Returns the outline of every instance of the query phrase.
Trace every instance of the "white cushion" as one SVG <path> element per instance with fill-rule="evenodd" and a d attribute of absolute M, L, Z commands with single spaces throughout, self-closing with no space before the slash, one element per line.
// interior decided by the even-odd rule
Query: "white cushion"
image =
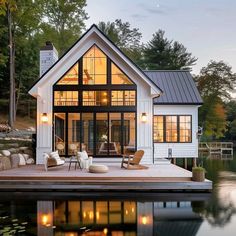
<path fill-rule="evenodd" d="M 89 172 L 92 173 L 106 173 L 110 170 L 109 169 L 106 165 L 95 164 L 93 164 L 89 166 Z"/>
<path fill-rule="evenodd" d="M 65 162 L 65 161 L 60 159 L 60 160 L 57 161 L 58 166 L 59 165 L 63 165 Z"/>
<path fill-rule="evenodd" d="M 11 155 L 10 151 L 6 150 L 2 150 L 2 154 L 7 157 Z"/>
<path fill-rule="evenodd" d="M 88 159 L 88 155 L 86 151 L 81 151 L 83 152 L 77 152 L 77 154 L 80 159 L 87 160 Z"/>
<path fill-rule="evenodd" d="M 50 157 L 51 157 L 55 159 L 57 160 L 55 161 L 57 161 L 61 160 L 60 155 L 59 157 L 58 151 L 54 151 L 56 152 L 52 152 L 50 153 Z"/>

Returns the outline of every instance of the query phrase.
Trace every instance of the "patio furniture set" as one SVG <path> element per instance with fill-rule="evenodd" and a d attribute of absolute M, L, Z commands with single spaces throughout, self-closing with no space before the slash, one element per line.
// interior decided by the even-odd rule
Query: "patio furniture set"
<path fill-rule="evenodd" d="M 80 170 L 86 169 L 87 170 L 91 173 L 105 173 L 109 171 L 109 168 L 105 165 L 97 164 L 93 164 L 93 157 L 88 155 L 86 151 L 81 151 L 83 152 L 79 152 L 75 153 L 75 155 L 70 157 L 68 170 L 69 172 L 73 163 L 74 167 L 76 171 L 78 165 Z M 148 167 L 140 164 L 141 160 L 144 155 L 144 151 L 143 150 L 139 150 L 134 153 L 134 155 L 123 155 L 121 164 L 121 168 L 124 168 L 129 170 L 148 169 Z M 51 152 L 50 154 L 44 153 L 45 169 L 47 172 L 49 168 L 61 166 L 65 164 L 66 162 L 65 158 L 60 157 L 58 151 L 54 151 L 56 152 Z"/>

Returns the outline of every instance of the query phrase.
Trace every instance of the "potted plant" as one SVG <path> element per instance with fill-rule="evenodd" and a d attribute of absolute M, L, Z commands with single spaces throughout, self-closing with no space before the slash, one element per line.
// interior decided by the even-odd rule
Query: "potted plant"
<path fill-rule="evenodd" d="M 192 170 L 192 181 L 201 182 L 205 181 L 205 174 L 206 170 L 202 167 L 198 166 L 199 167 L 193 167 Z"/>

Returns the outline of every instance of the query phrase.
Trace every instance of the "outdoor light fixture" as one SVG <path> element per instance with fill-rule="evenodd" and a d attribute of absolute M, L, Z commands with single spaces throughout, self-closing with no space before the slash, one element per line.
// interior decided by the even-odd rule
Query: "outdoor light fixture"
<path fill-rule="evenodd" d="M 146 225 L 148 222 L 148 217 L 146 216 L 142 216 L 141 221 L 143 225 Z"/>
<path fill-rule="evenodd" d="M 147 121 L 147 113 L 142 113 L 141 117 L 141 121 L 144 123 L 148 122 Z"/>
<path fill-rule="evenodd" d="M 43 123 L 47 123 L 48 122 L 48 118 L 47 113 L 43 113 L 41 119 L 41 120 Z"/>
<path fill-rule="evenodd" d="M 45 215 L 42 215 L 42 225 L 47 226 L 49 221 L 49 216 L 47 214 L 43 214 Z"/>

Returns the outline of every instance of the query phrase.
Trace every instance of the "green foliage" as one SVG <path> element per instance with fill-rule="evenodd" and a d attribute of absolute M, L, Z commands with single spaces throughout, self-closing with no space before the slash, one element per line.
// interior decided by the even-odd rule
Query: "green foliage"
<path fill-rule="evenodd" d="M 229 121 L 234 121 L 232 120 L 236 119 L 236 101 L 232 101 L 234 100 L 231 101 L 226 104 L 227 121 L 228 120 Z"/>
<path fill-rule="evenodd" d="M 180 69 L 191 69 L 191 68 L 197 60 L 197 58 L 193 57 L 181 43 L 172 40 L 168 40 L 165 36 L 165 31 L 159 29 L 154 35 L 153 33 L 153 38 L 145 46 L 143 52 L 143 66 L 145 69 L 156 70 L 162 70 L 167 69 L 171 70 Z"/>
<path fill-rule="evenodd" d="M 43 0 L 43 9 L 42 28 L 43 34 L 41 35 L 43 40 L 45 41 L 49 40 L 53 41 L 59 53 L 60 54 L 64 53 L 81 35 L 82 31 L 85 27 L 84 21 L 88 18 L 87 14 L 84 9 L 86 6 L 86 0 L 53 0 L 47 1 L 49 0 Z"/>
<path fill-rule="evenodd" d="M 234 87 L 235 82 L 236 84 L 236 74 L 232 72 L 232 67 L 226 64 L 225 62 L 221 61 L 218 62 L 214 61 L 210 61 L 207 66 L 202 68 L 200 72 L 200 75 L 195 78 L 198 84 L 198 88 L 200 92 L 203 97 L 207 97 L 212 96 L 220 98 L 223 100 L 228 99 L 230 99 L 230 92 Z"/>
<path fill-rule="evenodd" d="M 200 125 L 204 127 L 204 135 L 213 139 L 217 139 L 225 136 L 227 129 L 227 116 L 226 111 L 224 107 L 223 100 L 230 99 L 230 94 L 229 92 L 233 87 L 236 80 L 236 75 L 232 72 L 232 68 L 228 65 L 222 61 L 219 62 L 211 61 L 207 66 L 202 68 L 199 76 L 195 77 L 198 87 L 198 88 L 204 101 L 204 105 L 200 107 L 199 112 L 199 121 Z"/>
<path fill-rule="evenodd" d="M 230 123 L 229 130 L 229 134 L 231 135 L 231 139 L 234 140 L 236 139 L 236 119 L 234 120 Z"/>
<path fill-rule="evenodd" d="M 125 53 L 128 57 L 134 61 L 134 62 L 139 63 L 141 56 L 142 49 L 143 45 L 141 43 L 142 34 L 140 33 L 138 28 L 131 28 L 130 23 L 126 22 L 122 22 L 121 19 L 116 19 L 115 22 L 99 22 L 98 26 L 101 31 L 106 35 L 107 35 L 109 39 Z"/>
<path fill-rule="evenodd" d="M 198 166 L 197 167 L 193 167 L 192 170 L 192 171 L 197 172 L 206 172 L 205 168 Z"/>

